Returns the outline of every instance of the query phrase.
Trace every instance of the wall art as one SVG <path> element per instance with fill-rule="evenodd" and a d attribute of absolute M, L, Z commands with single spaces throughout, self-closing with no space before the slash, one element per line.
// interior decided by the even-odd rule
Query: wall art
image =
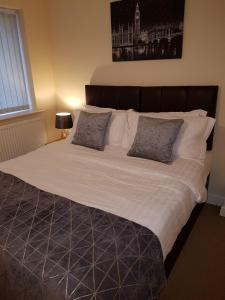
<path fill-rule="evenodd" d="M 182 57 L 183 31 L 185 0 L 123 0 L 121 1 L 111 2 L 111 17 L 112 39 L 112 55 L 113 61 L 126 61 L 141 60 L 164 59 L 174 59 Z"/>

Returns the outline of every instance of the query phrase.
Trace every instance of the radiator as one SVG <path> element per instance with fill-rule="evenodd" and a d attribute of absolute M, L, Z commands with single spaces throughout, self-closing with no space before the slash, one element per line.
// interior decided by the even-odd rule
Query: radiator
<path fill-rule="evenodd" d="M 37 118 L 33 118 L 28 120 L 15 122 L 14 123 L 0 126 L 0 161 L 8 160 L 27 153 L 36 149 L 45 144 L 47 140 L 45 126 L 43 118 L 39 117 Z"/>

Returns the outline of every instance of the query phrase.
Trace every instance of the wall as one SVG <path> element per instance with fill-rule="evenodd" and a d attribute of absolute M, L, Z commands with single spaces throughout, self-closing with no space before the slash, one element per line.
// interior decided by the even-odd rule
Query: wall
<path fill-rule="evenodd" d="M 22 9 L 22 13 L 24 28 L 29 60 L 33 79 L 35 97 L 38 109 L 45 109 L 44 115 L 47 127 L 48 139 L 52 139 L 58 132 L 54 129 L 54 122 L 56 107 L 55 92 L 51 56 L 51 50 L 49 41 L 47 16 L 45 6 L 45 0 L 32 1 L 30 0 L 0 0 L 0 6 L 4 7 L 5 6 L 11 8 Z M 8 122 L 8 120 L 3 122 Z"/>
<path fill-rule="evenodd" d="M 58 103 L 58 109 L 70 109 L 79 105 L 85 101 L 84 94 L 84 85 L 90 83 L 94 84 L 161 85 L 201 85 L 214 84 L 220 86 L 214 153 L 213 168 L 210 185 L 210 193 L 221 200 L 225 193 L 225 158 L 224 154 L 225 146 L 225 42 L 225 0 L 186 0 L 183 54 L 183 58 L 179 60 L 147 61 L 112 63 L 111 56 L 110 0 L 94 0 L 90 1 L 78 0 L 48 0 L 49 9 L 53 56 L 53 63 Z"/>

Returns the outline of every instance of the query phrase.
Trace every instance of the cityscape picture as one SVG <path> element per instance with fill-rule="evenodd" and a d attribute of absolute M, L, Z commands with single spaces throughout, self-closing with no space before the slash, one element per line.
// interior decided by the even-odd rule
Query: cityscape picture
<path fill-rule="evenodd" d="M 112 39 L 112 57 L 113 61 L 126 61 L 141 60 L 164 59 L 174 59 L 182 57 L 183 31 L 184 13 L 185 0 L 120 0 L 122 1 L 111 2 L 111 17 Z"/>

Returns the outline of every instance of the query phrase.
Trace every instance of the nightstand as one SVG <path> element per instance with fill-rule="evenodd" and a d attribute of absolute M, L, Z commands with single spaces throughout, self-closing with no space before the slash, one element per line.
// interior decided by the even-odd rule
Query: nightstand
<path fill-rule="evenodd" d="M 60 138 L 56 138 L 47 142 L 46 142 L 45 146 L 46 145 L 62 140 L 65 140 L 63 138 L 59 137 Z"/>

